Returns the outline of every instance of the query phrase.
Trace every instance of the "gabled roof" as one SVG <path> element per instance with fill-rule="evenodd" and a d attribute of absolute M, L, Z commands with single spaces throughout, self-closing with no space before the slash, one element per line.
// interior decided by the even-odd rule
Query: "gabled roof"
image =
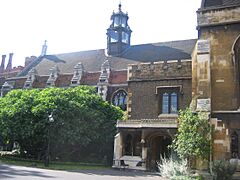
<path fill-rule="evenodd" d="M 73 73 L 74 66 L 80 62 L 82 63 L 86 71 L 92 71 L 96 72 L 101 70 L 101 65 L 108 59 L 109 62 L 112 69 L 115 70 L 127 69 L 127 64 L 134 64 L 144 62 L 153 62 L 167 60 L 191 59 L 191 55 L 197 40 L 195 39 L 189 39 L 191 40 L 186 40 L 166 42 L 146 44 L 136 45 L 130 47 L 118 57 L 111 56 L 107 56 L 104 49 L 77 52 L 61 54 L 43 56 L 38 58 L 34 61 L 21 72 L 18 76 L 26 76 L 29 70 L 35 67 L 39 75 L 49 75 L 49 69 L 56 65 L 57 65 L 60 70 L 61 74 L 69 73 Z"/>
<path fill-rule="evenodd" d="M 229 6 L 233 6 L 240 5 L 240 0 L 202 0 L 202 5 L 201 7 L 202 9 L 207 8 L 219 8 Z"/>

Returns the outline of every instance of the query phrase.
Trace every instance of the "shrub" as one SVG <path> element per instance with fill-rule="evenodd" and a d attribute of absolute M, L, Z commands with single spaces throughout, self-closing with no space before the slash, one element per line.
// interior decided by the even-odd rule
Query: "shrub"
<path fill-rule="evenodd" d="M 218 161 L 214 161 L 211 165 L 212 165 L 212 170 L 211 174 L 212 174 L 214 179 L 217 180 L 231 180 L 233 175 L 235 172 L 237 168 L 237 164 L 235 163 L 231 164 L 229 161 L 225 161 L 219 160 Z"/>
<path fill-rule="evenodd" d="M 164 177 L 175 180 L 188 180 L 193 179 L 190 172 L 187 164 L 187 160 L 186 159 L 182 160 L 180 159 L 175 159 L 171 157 L 169 159 L 163 158 L 161 158 L 161 162 L 158 162 L 158 168 L 162 177 Z"/>

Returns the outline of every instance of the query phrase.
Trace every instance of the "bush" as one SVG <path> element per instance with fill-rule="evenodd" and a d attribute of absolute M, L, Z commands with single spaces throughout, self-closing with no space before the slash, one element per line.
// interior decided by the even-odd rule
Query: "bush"
<path fill-rule="evenodd" d="M 175 180 L 188 180 L 193 179 L 190 172 L 187 164 L 187 160 L 178 160 L 171 157 L 169 159 L 161 158 L 161 162 L 158 163 L 158 168 L 162 177 L 164 177 Z"/>
<path fill-rule="evenodd" d="M 237 168 L 237 164 L 235 163 L 231 164 L 229 161 L 225 161 L 219 160 L 218 161 L 214 161 L 211 165 L 212 165 L 212 170 L 211 174 L 212 174 L 214 179 L 217 180 L 231 180 L 233 175 L 235 172 Z"/>

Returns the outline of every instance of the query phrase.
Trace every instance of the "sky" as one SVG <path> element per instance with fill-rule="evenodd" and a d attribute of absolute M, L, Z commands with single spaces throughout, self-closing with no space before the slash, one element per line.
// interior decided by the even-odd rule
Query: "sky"
<path fill-rule="evenodd" d="M 1 24 L 0 37 L 0 56 L 6 53 L 8 62 L 9 53 L 14 53 L 13 58 L 13 66 L 24 65 L 25 57 L 36 56 L 40 55 L 44 40 L 47 40 L 48 49 L 46 54 L 56 54 L 97 49 L 105 49 L 107 45 L 106 30 L 110 24 L 110 18 L 113 11 L 118 11 L 119 0 L 0 0 L 0 20 Z M 190 39 L 197 38 L 197 33 L 196 29 L 197 21 L 196 11 L 200 6 L 202 0 L 121 0 L 122 8 L 122 12 L 128 12 L 129 18 L 128 24 L 132 30 L 131 45 L 168 41 Z"/>

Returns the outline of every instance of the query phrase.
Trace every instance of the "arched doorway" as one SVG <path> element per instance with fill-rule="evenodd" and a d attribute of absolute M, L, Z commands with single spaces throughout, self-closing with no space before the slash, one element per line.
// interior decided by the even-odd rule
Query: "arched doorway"
<path fill-rule="evenodd" d="M 157 171 L 157 162 L 161 161 L 161 157 L 165 157 L 166 158 L 170 157 L 171 151 L 168 146 L 172 143 L 172 139 L 168 136 L 162 135 L 157 135 L 159 136 L 155 136 L 150 139 L 150 147 L 148 156 L 149 158 L 148 166 L 150 170 Z"/>

